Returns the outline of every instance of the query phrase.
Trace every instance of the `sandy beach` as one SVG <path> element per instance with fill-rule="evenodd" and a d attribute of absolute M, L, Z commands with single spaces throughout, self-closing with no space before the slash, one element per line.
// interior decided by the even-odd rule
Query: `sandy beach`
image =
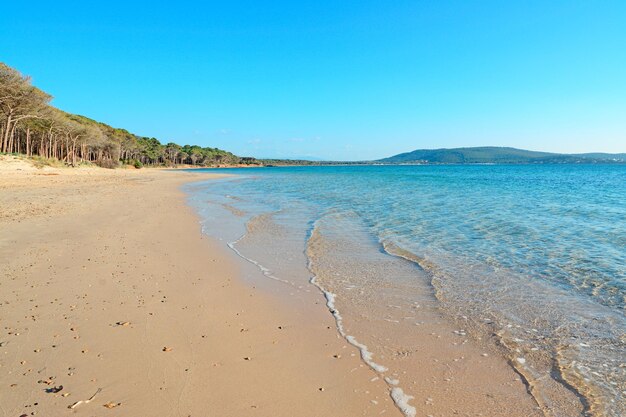
<path fill-rule="evenodd" d="M 322 294 L 313 287 L 303 291 L 280 287 L 280 283 L 260 281 L 261 276 L 218 243 L 202 235 L 195 212 L 186 206 L 181 184 L 208 178 L 208 174 L 157 170 L 51 169 L 36 169 L 21 161 L 3 160 L 0 175 L 0 415 L 4 417 L 39 415 L 132 416 L 353 416 L 452 415 L 519 416 L 542 415 L 523 381 L 502 358 L 485 354 L 470 345 L 440 348 L 452 338 L 422 340 L 421 347 L 407 363 L 405 379 L 414 378 L 409 407 L 402 410 L 391 400 L 389 385 L 361 360 L 358 349 L 339 336 Z M 430 363 L 449 360 L 461 354 L 470 359 L 455 365 L 445 375 Z"/>
<path fill-rule="evenodd" d="M 357 357 L 345 353 L 345 343 L 336 337 L 333 320 L 321 307 L 306 317 L 280 305 L 269 293 L 255 290 L 238 279 L 238 268 L 224 251 L 201 235 L 194 213 L 184 206 L 184 197 L 177 187 L 198 176 L 181 172 L 86 169 L 72 170 L 31 170 L 17 163 L 11 170 L 3 170 L 0 182 L 1 277 L 0 288 L 0 412 L 2 416 L 39 415 L 94 415 L 209 416 L 377 415 L 383 410 L 398 415 L 381 382 L 368 382 L 372 377 Z M 68 408 L 95 395 L 92 401 Z M 369 400 L 379 398 L 376 406 Z"/>

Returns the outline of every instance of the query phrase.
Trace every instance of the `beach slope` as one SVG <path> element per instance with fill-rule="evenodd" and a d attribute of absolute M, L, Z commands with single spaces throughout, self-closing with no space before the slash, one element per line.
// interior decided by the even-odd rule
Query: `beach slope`
<path fill-rule="evenodd" d="M 323 305 L 298 314 L 271 296 L 238 280 L 238 268 L 231 255 L 201 234 L 196 215 L 185 204 L 185 197 L 179 188 L 183 183 L 208 177 L 190 173 L 153 170 L 35 169 L 26 162 L 4 158 L 0 182 L 0 417 L 40 415 L 157 416 L 320 416 L 403 415 L 394 407 L 383 381 L 373 381 L 370 371 L 336 334 L 333 321 Z"/>

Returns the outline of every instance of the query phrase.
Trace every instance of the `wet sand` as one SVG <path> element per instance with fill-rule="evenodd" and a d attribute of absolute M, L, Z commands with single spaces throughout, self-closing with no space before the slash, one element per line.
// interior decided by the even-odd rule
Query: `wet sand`
<path fill-rule="evenodd" d="M 220 244 L 202 235 L 195 212 L 185 205 L 185 196 L 178 188 L 187 182 L 206 178 L 207 174 L 150 170 L 54 169 L 40 170 L 0 160 L 0 416 L 5 417 L 28 415 L 151 416 L 403 416 L 390 397 L 389 386 L 359 358 L 359 350 L 339 336 L 322 294 L 314 288 L 296 289 L 271 281 L 239 261 Z M 521 380 L 502 359 L 478 356 L 469 368 L 454 369 L 450 382 L 461 381 L 466 385 L 432 384 L 435 407 L 422 399 L 426 391 L 410 402 L 417 415 L 541 415 Z M 441 370 L 427 365 L 439 357 L 438 344 L 424 339 L 405 372 L 421 377 L 420 390 L 426 390 L 430 376 Z"/>

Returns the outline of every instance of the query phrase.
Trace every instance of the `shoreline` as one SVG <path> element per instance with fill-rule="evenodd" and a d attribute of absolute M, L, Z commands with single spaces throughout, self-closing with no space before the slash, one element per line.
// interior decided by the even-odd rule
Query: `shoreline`
<path fill-rule="evenodd" d="M 358 350 L 364 364 L 371 368 L 375 378 L 385 381 L 389 394 L 406 417 L 421 414 L 444 415 L 452 411 L 475 415 L 539 416 L 550 415 L 549 406 L 540 406 L 527 379 L 516 371 L 502 350 L 492 344 L 491 334 L 482 341 L 463 330 L 467 324 L 451 320 L 439 309 L 429 284 L 417 289 L 412 282 L 419 278 L 414 263 L 407 260 L 403 270 L 388 271 L 396 278 L 388 282 L 379 275 L 370 282 L 351 282 L 353 277 L 372 273 L 372 263 L 389 266 L 390 252 L 382 256 L 377 247 L 367 255 L 377 257 L 368 261 L 349 251 L 338 256 L 342 261 L 342 274 L 336 274 L 337 268 L 324 264 L 324 244 L 320 241 L 318 220 L 304 228 L 290 228 L 282 223 L 287 218 L 273 219 L 274 215 L 281 216 L 282 210 L 250 214 L 230 205 L 229 200 L 239 201 L 242 197 L 225 182 L 214 191 L 206 192 L 202 182 L 186 190 L 191 194 L 190 203 L 198 209 L 204 219 L 207 233 L 219 239 L 244 261 L 256 267 L 277 287 L 293 288 L 295 292 L 280 298 L 284 302 L 300 292 L 310 292 L 311 284 L 316 288 L 334 319 L 337 332 L 348 343 Z M 410 292 L 416 305 L 399 306 L 405 302 L 393 288 Z M 342 242 L 329 250 L 334 253 L 350 246 L 349 242 Z M 578 401 L 574 399 L 567 407 L 575 416 Z M 349 290 L 358 287 L 360 297 L 350 299 Z M 360 234 L 356 238 L 350 230 L 351 238 L 368 241 L 369 237 Z M 398 280 L 397 272 L 403 272 L 407 281 Z M 560 406 L 571 398 L 564 393 Z M 302 253 L 301 241 L 305 241 L 306 253 Z M 419 317 L 407 317 L 407 311 Z M 358 303 L 366 304 L 360 309 Z"/>
<path fill-rule="evenodd" d="M 488 386 L 488 378 L 478 378 L 461 397 L 458 388 L 430 386 L 426 376 L 436 373 L 427 364 L 437 345 L 424 340 L 426 355 L 419 360 L 424 380 L 405 387 L 403 394 L 394 396 L 394 379 L 383 376 L 364 361 L 362 344 L 338 334 L 333 302 L 327 298 L 330 292 L 313 282 L 297 288 L 264 278 L 257 266 L 241 261 L 222 244 L 202 234 L 198 215 L 189 204 L 180 186 L 216 175 L 164 170 L 108 170 L 83 168 L 21 172 L 0 179 L 0 206 L 8 207 L 9 199 L 14 207 L 0 213 L 0 256 L 11 261 L 0 267 L 4 279 L 0 284 L 0 318 L 4 328 L 0 338 L 0 385 L 5 393 L 0 404 L 0 416 L 41 414 L 102 413 L 109 415 L 206 415 L 207 410 L 223 415 L 293 416 L 373 415 L 408 416 L 464 411 L 439 403 L 436 408 L 411 395 L 416 389 L 428 397 L 449 398 L 452 404 L 470 400 L 473 410 L 482 410 L 489 415 L 498 415 L 501 400 L 472 398 L 493 388 L 513 395 L 505 400 L 527 412 L 533 409 L 532 400 L 517 377 L 510 388 Z M 93 401 L 68 408 L 97 394 Z"/>

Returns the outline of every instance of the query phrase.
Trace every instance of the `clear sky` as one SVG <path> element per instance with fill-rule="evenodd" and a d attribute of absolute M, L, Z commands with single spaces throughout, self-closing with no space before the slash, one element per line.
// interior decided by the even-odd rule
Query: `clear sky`
<path fill-rule="evenodd" d="M 0 60 L 33 77 L 35 84 L 55 97 L 54 106 L 163 141 L 216 146 L 244 156 L 269 157 L 312 157 L 353 160 L 380 158 L 419 148 L 495 145 L 559 152 L 626 152 L 626 1 L 425 1 L 196 1 L 33 1 L 4 3 L 0 9 Z"/>

